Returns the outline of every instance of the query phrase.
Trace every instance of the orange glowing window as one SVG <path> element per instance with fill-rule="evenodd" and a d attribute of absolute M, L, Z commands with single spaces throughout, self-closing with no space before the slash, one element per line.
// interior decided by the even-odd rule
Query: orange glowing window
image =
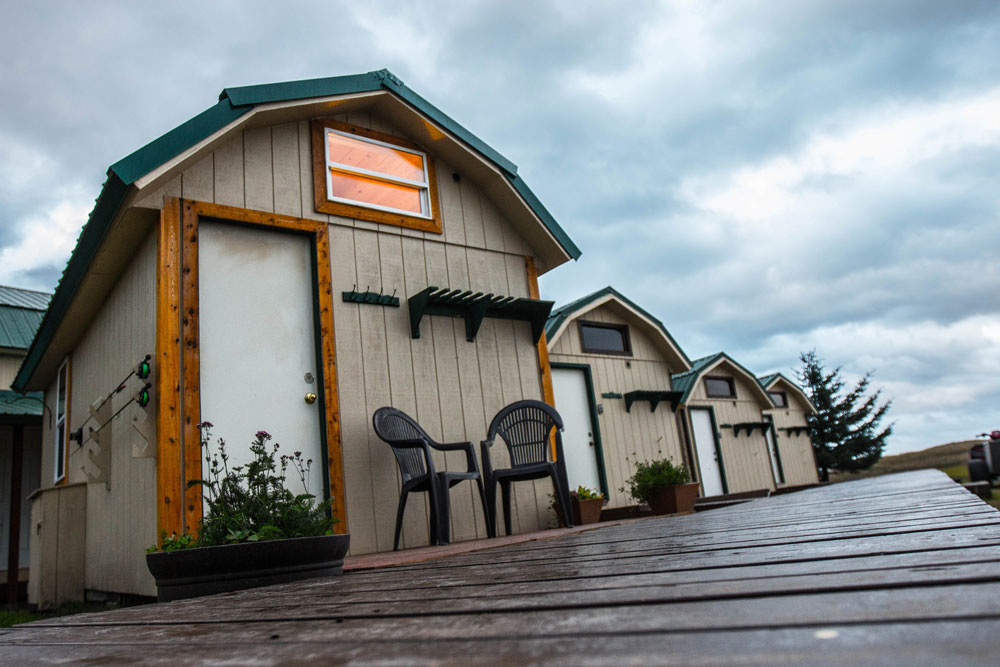
<path fill-rule="evenodd" d="M 426 218 L 432 218 L 427 160 L 426 153 L 366 137 L 362 137 L 328 127 L 325 132 L 326 172 L 326 194 L 329 201 L 366 206 L 385 211 Z"/>

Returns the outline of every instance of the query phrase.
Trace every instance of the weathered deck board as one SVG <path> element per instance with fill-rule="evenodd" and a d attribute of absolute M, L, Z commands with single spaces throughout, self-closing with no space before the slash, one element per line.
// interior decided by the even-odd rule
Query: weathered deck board
<path fill-rule="evenodd" d="M 180 645 L 186 662 L 247 661 L 265 664 L 317 659 L 329 662 L 543 662 L 551 664 L 694 663 L 765 663 L 822 661 L 843 664 L 996 664 L 993 639 L 1000 630 L 1000 514 L 938 472 L 924 471 L 843 484 L 760 500 L 703 514 L 642 520 L 528 543 L 483 550 L 430 561 L 200 599 L 50 620 L 0 631 L 0 661 L 44 663 L 66 660 L 176 662 Z"/>

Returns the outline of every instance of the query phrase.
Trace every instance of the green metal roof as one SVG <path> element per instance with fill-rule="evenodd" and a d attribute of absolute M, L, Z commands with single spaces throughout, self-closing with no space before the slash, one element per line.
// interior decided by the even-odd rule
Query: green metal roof
<path fill-rule="evenodd" d="M 44 311 L 0 305 L 0 348 L 12 348 L 26 350 L 30 345 L 39 326 L 43 319 Z"/>
<path fill-rule="evenodd" d="M 28 421 L 39 421 L 43 413 L 43 392 L 33 392 L 23 395 L 9 390 L 0 390 L 0 423 L 22 422 L 26 420 L 20 418 L 33 418 Z"/>
<path fill-rule="evenodd" d="M 9 306 L 44 311 L 48 306 L 51 296 L 49 293 L 0 285 L 0 306 Z"/>
<path fill-rule="evenodd" d="M 592 303 L 608 295 L 614 296 L 641 314 L 659 328 L 686 363 L 690 366 L 691 362 L 661 321 L 629 299 L 610 285 L 600 290 L 570 302 L 554 310 L 547 321 L 545 329 L 547 338 L 551 343 L 551 339 L 565 321 L 575 313 L 585 308 Z"/>
<path fill-rule="evenodd" d="M 80 282 L 134 181 L 220 130 L 261 104 L 302 99 L 386 90 L 394 94 L 497 166 L 555 239 L 573 260 L 582 253 L 561 227 L 517 174 L 516 165 L 406 86 L 386 69 L 361 74 L 223 89 L 216 104 L 112 165 L 107 171 L 107 179 L 60 280 L 48 311 L 12 386 L 23 389 L 55 333 Z"/>
<path fill-rule="evenodd" d="M 682 393 L 681 403 L 686 404 L 702 373 L 708 368 L 712 366 L 720 359 L 724 359 L 745 373 L 753 382 L 758 382 L 757 377 L 724 352 L 717 353 L 700 358 L 693 361 L 691 370 L 670 376 L 673 389 Z"/>

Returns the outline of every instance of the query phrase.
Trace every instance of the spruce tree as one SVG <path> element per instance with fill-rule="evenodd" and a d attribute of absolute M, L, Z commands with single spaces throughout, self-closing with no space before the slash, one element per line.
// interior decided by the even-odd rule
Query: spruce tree
<path fill-rule="evenodd" d="M 829 481 L 829 471 L 857 471 L 869 468 L 880 459 L 892 430 L 892 423 L 879 430 L 879 425 L 891 405 L 891 400 L 879 405 L 882 389 L 866 397 L 872 374 L 871 370 L 849 391 L 842 393 L 845 386 L 839 366 L 829 373 L 814 350 L 800 355 L 803 366 L 797 375 L 818 413 L 808 417 L 810 435 L 822 481 Z"/>

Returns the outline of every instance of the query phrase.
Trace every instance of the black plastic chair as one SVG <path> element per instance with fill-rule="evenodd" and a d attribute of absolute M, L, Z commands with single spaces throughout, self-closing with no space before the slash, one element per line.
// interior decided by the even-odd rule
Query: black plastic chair
<path fill-rule="evenodd" d="M 377 435 L 391 446 L 400 470 L 402 482 L 396 520 L 393 551 L 397 550 L 407 497 L 410 492 L 429 492 L 431 513 L 430 530 L 430 540 L 432 544 L 450 544 L 450 488 L 464 480 L 476 480 L 485 513 L 488 517 L 483 480 L 475 457 L 473 444 L 469 442 L 443 444 L 435 442 L 413 419 L 401 411 L 391 407 L 382 407 L 373 414 L 373 426 Z M 430 449 L 442 451 L 465 451 L 468 469 L 464 472 L 435 471 Z"/>
<path fill-rule="evenodd" d="M 551 477 L 563 513 L 566 526 L 573 527 L 570 499 L 561 436 L 563 422 L 556 410 L 547 404 L 536 400 L 521 400 L 505 407 L 495 416 L 490 425 L 486 440 L 481 442 L 481 452 L 488 510 L 488 533 L 490 537 L 496 537 L 496 484 L 501 486 L 504 515 L 504 525 L 507 536 L 512 533 L 510 491 L 512 482 Z M 490 449 L 498 435 L 507 446 L 512 468 L 493 470 L 490 458 Z M 555 432 L 556 460 L 550 461 L 550 442 L 553 431 Z"/>

